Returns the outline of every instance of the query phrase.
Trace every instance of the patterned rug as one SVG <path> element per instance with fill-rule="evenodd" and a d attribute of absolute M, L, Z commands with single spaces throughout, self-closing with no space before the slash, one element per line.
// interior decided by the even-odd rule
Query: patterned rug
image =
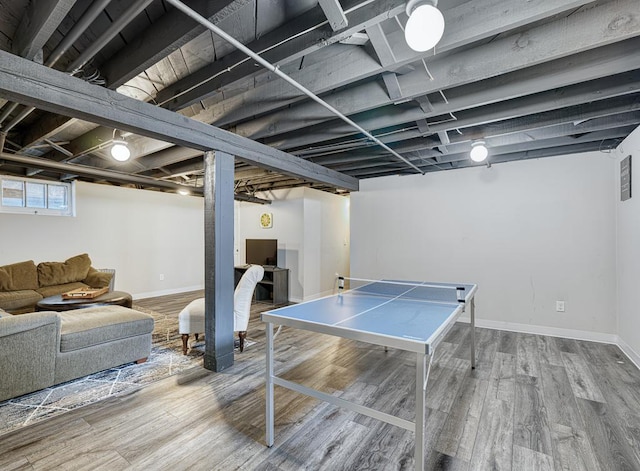
<path fill-rule="evenodd" d="M 177 315 L 163 315 L 134 304 L 134 309 L 153 315 L 155 322 L 152 338 L 152 352 L 147 362 L 140 364 L 131 363 L 97 373 L 0 403 L 0 435 L 10 431 L 104 399 L 111 396 L 119 395 L 196 366 L 201 366 L 204 353 L 204 340 L 195 343 L 192 336 L 187 356 L 182 354 L 182 342 L 178 330 Z M 249 347 L 255 343 L 247 341 L 245 348 Z"/>

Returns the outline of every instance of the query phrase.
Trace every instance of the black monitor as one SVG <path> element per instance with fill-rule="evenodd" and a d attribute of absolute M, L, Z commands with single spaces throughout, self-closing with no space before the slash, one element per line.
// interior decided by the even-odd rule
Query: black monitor
<path fill-rule="evenodd" d="M 246 239 L 246 264 L 253 264 L 267 266 L 277 266 L 277 239 Z"/>

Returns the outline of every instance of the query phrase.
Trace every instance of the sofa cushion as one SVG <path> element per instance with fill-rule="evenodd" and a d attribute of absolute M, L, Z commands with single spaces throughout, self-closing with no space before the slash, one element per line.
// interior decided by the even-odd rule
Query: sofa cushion
<path fill-rule="evenodd" d="M 0 267 L 0 292 L 24 290 L 33 290 L 38 288 L 38 276 L 35 263 L 31 260 L 30 260 Z"/>
<path fill-rule="evenodd" d="M 64 262 L 43 262 L 37 265 L 37 270 L 39 287 L 43 287 L 83 281 L 86 278 L 91 266 L 91 261 L 87 253 L 69 258 Z"/>
<path fill-rule="evenodd" d="M 135 310 L 119 306 L 110 306 L 99 306 L 63 312 L 59 313 L 61 320 L 61 329 L 60 352 L 68 352 L 127 338 L 152 333 L 154 324 L 153 317 Z"/>
<path fill-rule="evenodd" d="M 88 286 L 81 282 L 75 282 L 71 283 L 67 283 L 59 285 L 50 286 L 38 288 L 36 291 L 44 297 L 59 295 L 78 288 L 85 288 Z"/>
<path fill-rule="evenodd" d="M 34 290 L 17 290 L 19 291 L 4 292 L 0 292 L 0 307 L 5 310 L 9 311 L 13 311 L 33 306 L 44 297 Z"/>
<path fill-rule="evenodd" d="M 108 287 L 113 277 L 113 273 L 107 272 L 102 272 L 92 267 L 90 267 L 87 277 L 82 281 L 87 285 L 93 288 L 101 288 Z"/>

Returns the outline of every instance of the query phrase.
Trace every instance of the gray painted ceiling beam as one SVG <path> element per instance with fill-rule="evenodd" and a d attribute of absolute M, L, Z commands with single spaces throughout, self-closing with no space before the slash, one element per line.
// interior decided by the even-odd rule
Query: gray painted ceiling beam
<path fill-rule="evenodd" d="M 66 163 L 57 162 L 45 159 L 6 153 L 2 152 L 0 158 L 9 162 L 16 162 L 54 172 L 71 175 L 103 179 L 112 182 L 135 184 L 139 184 L 148 187 L 178 190 L 185 189 L 185 185 L 181 185 L 170 181 L 163 181 L 147 177 L 125 173 Z"/>
<path fill-rule="evenodd" d="M 377 55 L 381 66 L 384 68 L 394 65 L 396 61 L 393 51 L 380 24 L 366 28 L 366 32 Z"/>
<path fill-rule="evenodd" d="M 469 2 L 445 12 L 447 27 L 444 35 L 438 46 L 438 51 L 443 52 L 488 38 L 530 22 L 554 15 L 590 3 L 591 0 L 541 0 L 537 2 L 528 2 L 513 9 L 504 6 L 504 0 L 483 0 Z M 224 101 L 204 111 L 195 119 L 222 126 L 248 118 L 253 115 L 268 112 L 304 99 L 304 95 L 292 91 L 289 86 L 281 81 L 270 80 L 262 85 Z M 363 54 L 359 61 L 350 58 L 349 65 L 332 60 L 323 65 L 321 75 L 313 68 L 305 69 L 297 73 L 291 74 L 294 79 L 317 94 L 330 90 L 346 83 L 363 79 L 384 71 L 376 61 L 371 61 L 368 54 Z M 404 40 L 403 34 L 399 31 L 394 42 L 397 46 L 394 52 L 397 59 L 394 68 L 412 63 L 425 57 L 429 53 L 417 53 L 409 49 Z M 260 97 L 270 96 L 274 99 L 264 102 Z M 513 52 L 510 44 L 508 53 Z M 347 111 L 338 106 L 339 111 Z M 230 110 L 234 110 L 235 114 L 230 114 Z"/>
<path fill-rule="evenodd" d="M 324 21 L 323 13 L 317 9 L 307 14 L 299 21 L 291 22 L 271 33 L 267 34 L 249 45 L 257 50 L 278 46 L 264 55 L 267 59 L 271 58 L 276 63 L 283 64 L 312 51 L 330 44 L 370 24 L 374 24 L 387 18 L 389 14 L 399 12 L 404 9 L 404 0 L 385 0 L 376 3 L 373 8 L 357 9 L 349 14 L 353 25 L 337 34 L 332 34 L 328 27 L 306 32 L 310 27 L 320 24 Z M 256 73 L 256 68 L 253 62 L 248 60 L 241 51 L 234 51 L 208 66 L 164 89 L 156 97 L 160 103 L 181 90 L 187 89 L 231 67 L 233 68 L 215 80 L 207 82 L 203 87 L 219 87 L 227 83 Z M 40 133 L 47 136 L 53 134 L 62 121 L 57 117 L 47 127 L 47 123 L 39 124 L 34 131 L 26 136 L 22 146 L 26 147 L 34 144 L 41 139 Z M 166 15 L 159 21 L 163 26 L 159 28 L 153 25 L 149 33 L 143 35 L 144 43 L 157 43 L 157 45 L 148 45 L 143 48 L 149 53 L 149 47 L 160 47 L 174 36 L 159 40 L 153 35 L 162 34 L 167 28 L 163 22 Z M 201 87 L 197 88 L 168 105 L 171 110 L 186 107 L 189 94 L 196 94 L 198 100 L 202 98 Z M 362 4 L 362 0 L 351 0 L 346 4 L 352 8 Z M 99 135 L 102 131 L 97 129 L 83 139 L 91 141 L 95 139 L 92 134 Z M 287 43 L 279 45 L 283 40 L 300 33 L 304 34 Z M 193 21 L 188 21 L 186 25 L 178 22 L 178 30 L 184 30 L 187 25 L 193 26 Z M 232 4 L 229 8 L 237 8 L 243 2 L 227 2 L 223 4 Z M 143 49 L 139 49 L 132 53 L 132 57 L 137 57 Z M 116 85 L 120 83 L 113 75 L 110 80 Z M 169 19 L 176 15 L 174 10 Z M 238 62 L 242 62 L 240 66 L 234 67 Z M 77 150 L 73 153 L 82 153 L 82 150 Z M 129 69 L 123 68 L 122 74 Z M 120 60 L 116 54 L 114 60 Z M 127 67 L 135 67 L 130 63 Z M 191 38 L 191 32 L 186 35 Z M 135 65 L 137 73 L 139 68 Z"/>
<path fill-rule="evenodd" d="M 400 99 L 402 95 L 399 84 L 397 74 L 393 73 L 383 73 L 382 76 L 385 85 L 390 99 L 394 101 Z"/>
<path fill-rule="evenodd" d="M 479 164 L 474 162 L 468 157 L 468 153 L 460 155 L 456 159 L 442 165 L 444 166 L 450 166 L 451 169 L 478 166 L 486 166 L 489 162 L 491 165 L 499 163 L 517 160 L 523 160 L 536 159 L 546 157 L 559 156 L 597 151 L 609 153 L 611 150 L 602 139 L 596 139 L 598 140 L 566 144 L 562 146 L 550 147 L 543 147 L 539 149 L 515 151 L 508 153 L 498 153 L 489 157 L 490 161 Z M 384 176 L 398 173 L 398 169 L 388 168 L 373 168 L 365 168 L 359 171 L 350 172 L 351 174 L 360 178 L 366 178 L 376 176 Z M 413 162 L 425 172 L 436 170 L 434 166 L 426 162 L 421 164 Z M 611 138 L 614 142 L 617 138 Z"/>
<path fill-rule="evenodd" d="M 338 0 L 319 0 L 319 4 L 323 11 L 333 31 L 337 31 L 348 26 L 348 20 Z"/>
<path fill-rule="evenodd" d="M 167 149 L 136 159 L 138 163 L 142 165 L 147 170 L 164 167 L 182 162 L 200 155 L 200 153 L 196 150 L 183 147 L 174 147 Z"/>
<path fill-rule="evenodd" d="M 489 78 L 571 55 L 579 51 L 595 48 L 640 35 L 640 22 L 629 21 L 622 27 L 611 29 L 619 17 L 633 17 L 632 11 L 637 5 L 634 0 L 620 0 L 607 3 L 571 16 L 527 31 L 525 35 L 514 35 L 446 57 L 429 62 L 429 69 L 434 77 L 432 81 L 427 80 L 423 69 L 399 77 L 400 88 L 407 99 Z M 325 121 L 334 118 L 327 111 L 315 103 L 308 102 L 235 126 L 235 133 L 255 139 L 267 137 Z M 263 85 L 258 87 L 249 94 L 242 94 L 223 101 L 202 112 L 202 120 L 219 124 L 229 124 L 235 120 L 270 111 L 293 100 L 277 100 L 284 95 Z M 383 87 L 378 82 L 371 82 L 347 89 L 322 98 L 347 116 L 391 103 Z M 325 74 L 335 73 L 338 77 L 334 82 L 347 82 L 347 74 L 367 68 L 369 63 L 366 59 L 356 62 L 353 57 L 347 71 L 343 62 L 337 62 L 336 67 L 329 64 L 323 69 Z M 311 87 L 318 84 L 317 71 L 309 77 L 304 70 L 294 78 L 300 82 Z M 260 101 L 259 97 L 250 98 L 261 89 L 273 99 Z M 329 84 L 321 83 L 322 88 L 330 89 Z M 521 49 L 520 54 L 513 54 L 514 49 Z M 291 96 L 293 92 L 287 89 L 286 96 Z M 573 81 L 580 81 L 581 77 L 575 76 Z M 356 78 L 351 74 L 349 81 Z"/>
<path fill-rule="evenodd" d="M 552 12 L 556 12 L 560 10 L 575 6 L 576 4 L 582 2 L 564 2 L 560 5 L 555 2 L 546 2 L 546 4 L 532 6 L 527 5 L 528 10 L 521 14 L 520 11 L 513 18 L 514 24 L 518 24 L 518 22 L 524 22 L 525 18 L 530 19 L 534 17 L 539 18 Z M 499 28 L 492 31 L 490 33 L 494 33 L 501 30 L 506 29 L 507 26 L 501 24 Z M 486 2 L 486 5 L 497 4 L 497 2 Z M 30 141 L 36 141 L 36 136 L 31 136 Z M 380 67 L 376 64 L 373 64 L 377 67 Z M 474 24 L 476 21 L 474 18 Z"/>
<path fill-rule="evenodd" d="M 566 56 L 575 52 L 576 48 L 584 49 L 593 48 L 632 36 L 639 26 L 635 24 L 609 32 L 607 27 L 620 13 L 619 8 L 603 9 L 594 8 L 553 23 L 529 30 L 523 35 L 509 37 L 450 56 L 436 56 L 435 60 L 429 62 L 429 69 L 434 77 L 434 81 L 429 81 L 423 68 L 400 77 L 400 85 L 405 98 L 410 99 L 429 92 L 449 88 Z M 543 1 L 522 5 L 521 9 L 508 16 L 503 16 L 504 2 L 496 2 L 492 9 L 478 10 L 467 3 L 460 7 L 459 17 L 454 19 L 438 46 L 440 52 L 504 32 L 531 18 L 557 11 L 559 3 L 576 3 Z M 220 126 L 230 125 L 257 115 L 273 111 L 306 98 L 281 81 L 269 80 L 250 90 L 215 104 L 200 113 L 196 119 Z M 317 94 L 329 91 L 344 84 L 365 79 L 384 70 L 366 54 L 354 54 L 352 58 L 335 59 L 290 73 L 292 78 Z M 380 97 L 378 84 L 367 84 L 328 96 L 325 100 L 347 115 L 373 108 L 389 97 Z M 283 132 L 278 126 L 280 117 L 276 112 L 271 120 L 269 116 L 236 127 L 237 132 L 245 137 L 259 138 Z M 404 41 L 404 36 L 398 31 L 397 65 L 413 63 L 424 56 L 409 50 Z M 319 116 L 318 121 L 332 118 L 326 110 L 305 100 L 303 108 L 291 107 L 293 113 L 298 109 L 307 116 Z M 619 0 L 625 2 L 626 13 L 633 9 L 635 0 Z M 522 50 L 520 54 L 513 54 L 514 48 Z M 601 37 L 592 31 L 604 31 Z M 374 93 L 369 106 L 369 93 Z M 263 100 L 263 96 L 270 96 L 272 100 Z M 585 34 L 585 25 L 590 34 Z"/>
<path fill-rule="evenodd" d="M 348 13 L 349 26 L 335 34 L 328 25 L 321 25 L 326 22 L 323 12 L 318 8 L 311 10 L 299 18 L 286 24 L 248 44 L 248 48 L 259 53 L 272 64 L 281 66 L 348 37 L 370 25 L 374 25 L 404 10 L 404 0 L 380 0 L 364 8 L 360 8 Z M 265 72 L 254 65 L 254 61 L 248 59 L 241 51 L 233 51 L 215 62 L 182 79 L 160 91 L 157 96 L 157 101 L 172 110 L 182 109 L 208 97 L 225 87 L 238 81 Z M 350 0 L 343 2 L 347 11 L 362 4 L 363 0 Z"/>
<path fill-rule="evenodd" d="M 205 30 L 186 18 L 178 19 L 175 11 L 170 11 L 129 45 L 101 66 L 100 71 L 108 77 L 108 88 L 114 89 L 137 75 Z M 56 115 L 44 115 L 30 130 L 23 138 L 22 142 L 23 148 L 29 147 L 48 137 L 62 131 L 66 127 L 72 124 L 76 121 Z M 212 13 L 210 17 L 214 22 L 219 21 L 247 3 L 248 0 L 219 0 L 212 2 L 205 0 L 190 0 L 190 4 Z M 77 153 L 84 153 L 82 149 Z"/>
<path fill-rule="evenodd" d="M 494 157 L 499 155 L 510 154 L 516 152 L 528 152 L 537 149 L 548 149 L 582 143 L 597 142 L 601 142 L 612 139 L 618 139 L 626 137 L 629 132 L 629 127 L 625 128 L 612 128 L 583 135 L 577 137 L 565 136 L 547 139 L 543 139 L 536 142 L 535 147 L 533 147 L 531 142 L 526 142 L 518 143 L 492 148 L 489 154 Z M 468 149 L 456 155 L 448 155 L 443 157 L 441 162 L 451 162 L 469 159 Z"/>
<path fill-rule="evenodd" d="M 27 59 L 32 60 L 39 53 L 76 2 L 76 0 L 39 0 L 29 2 L 13 40 L 12 49 L 13 53 Z"/>
<path fill-rule="evenodd" d="M 576 108 L 573 113 L 562 117 L 562 114 L 547 113 L 539 115 L 539 119 L 512 119 L 491 127 L 480 127 L 467 134 L 453 134 L 448 148 L 451 153 L 470 150 L 470 141 L 474 138 L 483 137 L 487 142 L 488 146 L 495 147 L 525 142 L 535 145 L 540 140 L 604 130 L 611 127 L 620 127 L 640 124 L 640 102 L 627 103 L 624 98 L 618 101 L 617 114 L 612 114 L 613 107 L 599 107 L 595 104 L 586 104 Z M 417 158 L 431 158 L 442 155 L 435 150 L 439 143 L 426 139 L 418 139 L 417 142 L 410 141 L 394 146 L 395 150 L 410 160 Z M 344 153 L 337 153 L 325 156 L 315 156 L 313 161 L 322 165 L 328 165 L 341 162 L 358 161 L 371 157 L 383 159 L 384 155 L 376 151 L 363 149 Z"/>
<path fill-rule="evenodd" d="M 610 121 L 605 125 L 593 124 L 587 132 L 577 133 L 575 129 L 571 130 L 569 125 L 556 126 L 554 132 L 542 133 L 533 130 L 532 134 L 540 134 L 535 140 L 523 140 L 521 135 L 513 136 L 499 136 L 487 140 L 487 145 L 491 156 L 511 153 L 517 151 L 522 152 L 540 148 L 548 148 L 557 147 L 578 142 L 600 141 L 625 137 L 637 126 L 637 118 L 633 124 L 625 124 L 624 120 L 620 120 L 622 126 L 614 128 Z M 438 156 L 438 163 L 444 164 L 469 159 L 470 146 L 466 143 L 450 145 L 451 152 L 447 155 Z M 348 173 L 350 169 L 362 168 L 367 159 L 362 157 L 356 165 L 351 166 L 343 161 L 339 161 L 334 164 L 328 164 L 331 168 Z M 413 153 L 405 153 L 404 155 L 419 167 L 419 161 L 435 158 L 432 152 L 421 151 Z M 370 167 L 379 167 L 385 165 L 385 160 L 369 157 Z M 632 122 L 628 118 L 627 123 Z"/>
<path fill-rule="evenodd" d="M 357 180 L 303 160 L 272 148 L 238 136 L 234 134 L 184 117 L 171 112 L 124 96 L 117 93 L 85 82 L 2 51 L 0 51 L 0 95 L 14 101 L 48 111 L 77 117 L 108 127 L 113 127 L 149 137 L 165 140 L 174 144 L 204 150 L 218 150 L 231 153 L 241 159 L 258 166 L 272 169 L 282 173 L 354 190 L 358 188 Z"/>
<path fill-rule="evenodd" d="M 534 67 L 485 80 L 479 84 L 471 84 L 447 90 L 448 102 L 433 103 L 431 112 L 425 114 L 419 108 L 391 107 L 384 114 L 371 117 L 365 113 L 361 116 L 353 116 L 353 119 L 366 129 L 373 130 L 445 114 L 501 101 L 564 87 L 585 80 L 583 87 L 591 97 L 584 96 L 585 101 L 598 100 L 598 86 L 613 87 L 612 94 L 628 93 L 637 90 L 640 71 L 640 55 L 630 53 L 640 49 L 640 38 L 635 38 L 624 42 L 577 54 L 571 58 L 572 67 L 563 67 L 562 61 L 554 61 Z M 354 134 L 354 129 L 336 122 L 332 122 L 314 128 L 312 133 L 294 133 L 264 140 L 268 144 L 281 149 L 293 149 Z M 619 73 L 626 73 L 617 83 L 605 78 L 602 85 L 597 85 L 592 88 L 587 81 Z M 553 98 L 562 100 L 563 94 Z M 564 91 L 556 91 L 551 93 L 558 94 Z"/>
<path fill-rule="evenodd" d="M 125 83 L 161 60 L 205 31 L 205 28 L 171 8 L 167 13 L 124 48 L 100 66 L 100 70 L 107 80 L 107 88 L 114 89 Z M 252 4 L 252 0 L 191 0 L 184 2 L 216 24 L 240 9 Z"/>

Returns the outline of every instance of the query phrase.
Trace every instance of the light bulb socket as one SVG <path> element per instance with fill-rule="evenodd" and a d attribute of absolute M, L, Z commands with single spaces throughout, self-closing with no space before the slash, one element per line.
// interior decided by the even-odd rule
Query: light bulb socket
<path fill-rule="evenodd" d="M 409 0 L 406 5 L 405 11 L 406 11 L 407 16 L 410 16 L 411 14 L 416 8 L 422 4 L 430 5 L 436 8 L 438 3 L 437 0 Z"/>

